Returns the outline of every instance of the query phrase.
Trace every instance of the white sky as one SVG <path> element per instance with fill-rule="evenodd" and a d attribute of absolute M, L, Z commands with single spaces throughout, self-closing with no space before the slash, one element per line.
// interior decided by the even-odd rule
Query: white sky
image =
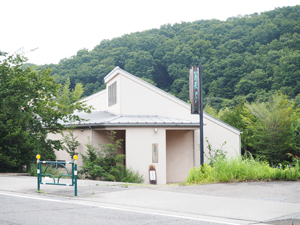
<path fill-rule="evenodd" d="M 153 0 L 86 0 L 82 1 L 74 0 L 53 0 L 49 1 L 37 0 L 0 0 L 0 19 L 1 23 L 0 30 L 0 50 L 12 53 L 22 48 L 31 63 L 40 64 L 58 63 L 60 59 L 68 58 L 76 54 L 78 50 L 85 48 L 91 50 L 104 39 L 110 39 L 134 32 L 157 28 L 164 24 L 171 23 L 190 22 L 203 19 L 213 19 L 225 20 L 229 17 L 273 10 L 277 7 L 300 5 L 300 0 L 254 0 L 250 1 L 236 0 Z M 29 51 L 38 47 L 33 53 Z"/>

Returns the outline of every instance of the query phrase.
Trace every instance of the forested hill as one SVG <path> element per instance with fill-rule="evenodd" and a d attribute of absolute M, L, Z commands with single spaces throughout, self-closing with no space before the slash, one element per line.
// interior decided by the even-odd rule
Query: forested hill
<path fill-rule="evenodd" d="M 102 41 L 91 51 L 84 49 L 78 51 L 76 56 L 67 59 L 63 59 L 57 64 L 38 66 L 37 69 L 52 68 L 51 74 L 58 83 L 63 83 L 70 77 L 72 89 L 78 83 L 82 83 L 84 87 L 84 96 L 89 95 L 104 88 L 103 79 L 113 68 L 117 66 L 139 77 L 153 81 L 156 86 L 175 95 L 183 100 L 188 102 L 188 69 L 190 65 L 203 63 L 203 84 L 205 95 L 205 102 L 217 108 L 235 103 L 239 96 L 245 96 L 248 101 L 252 101 L 258 98 L 265 99 L 274 91 L 279 90 L 293 98 L 300 93 L 300 5 L 293 7 L 276 8 L 276 10 L 239 17 L 230 17 L 226 21 L 212 20 L 201 20 L 193 22 L 162 25 L 159 29 L 155 29 L 123 35 L 122 37 Z"/>

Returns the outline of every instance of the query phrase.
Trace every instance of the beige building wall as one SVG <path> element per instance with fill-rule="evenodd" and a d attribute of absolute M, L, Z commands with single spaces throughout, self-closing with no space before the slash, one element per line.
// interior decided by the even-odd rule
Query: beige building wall
<path fill-rule="evenodd" d="M 166 130 L 166 151 L 167 173 L 167 183 L 182 182 L 186 181 L 189 171 L 194 165 L 194 130 Z"/>
<path fill-rule="evenodd" d="M 77 137 L 77 139 L 75 140 L 79 141 L 80 144 L 77 150 L 78 154 L 78 158 L 77 163 L 78 161 L 78 166 L 81 166 L 82 164 L 82 159 L 80 155 L 80 153 L 86 154 L 86 148 L 85 143 L 87 143 L 88 139 L 88 137 L 91 137 L 91 129 L 83 129 L 83 131 L 80 130 L 82 129 L 76 129 L 74 130 L 73 131 L 74 137 Z M 65 151 L 57 151 L 55 152 L 56 156 L 56 159 L 59 160 L 72 161 L 72 160 L 69 154 Z M 48 134 L 48 139 L 57 140 L 61 140 L 62 136 L 61 134 Z M 65 130 L 63 130 L 63 133 L 65 134 L 68 132 Z M 41 156 L 42 161 L 43 160 L 43 156 Z"/>
<path fill-rule="evenodd" d="M 139 171 L 143 175 L 144 179 L 144 183 L 149 183 L 149 165 L 155 165 L 157 177 L 157 184 L 166 184 L 166 130 L 163 128 L 157 128 L 157 132 L 154 131 L 154 128 L 126 128 L 126 166 L 133 169 Z M 158 163 L 152 163 L 152 144 L 156 143 L 158 144 Z"/>

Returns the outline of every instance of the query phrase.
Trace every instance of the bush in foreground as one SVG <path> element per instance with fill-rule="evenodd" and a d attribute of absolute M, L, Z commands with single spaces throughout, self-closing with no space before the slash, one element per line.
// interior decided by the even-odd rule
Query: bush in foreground
<path fill-rule="evenodd" d="M 110 139 L 110 143 L 106 144 L 99 144 L 101 150 L 95 147 L 88 143 L 86 144 L 87 150 L 87 154 L 81 154 L 83 164 L 79 170 L 79 174 L 84 175 L 86 178 L 96 180 L 94 179 L 99 179 L 105 181 L 113 181 L 133 183 L 142 183 L 144 180 L 142 175 L 140 175 L 138 171 L 134 171 L 130 168 L 126 168 L 122 163 L 126 156 L 122 154 L 117 154 L 117 149 L 121 147 L 122 139 L 114 140 L 116 132 L 111 132 L 108 136 Z"/>
<path fill-rule="evenodd" d="M 219 157 L 213 165 L 204 164 L 198 168 L 194 167 L 194 168 L 190 170 L 186 183 L 204 184 L 209 183 L 229 182 L 256 181 L 286 180 L 288 181 L 292 180 L 296 180 L 300 178 L 299 165 L 299 161 L 295 158 L 293 158 L 293 166 L 288 165 L 284 167 L 280 165 L 274 168 L 269 165 L 268 162 L 255 159 L 251 156 L 248 158 L 244 158 L 240 156 L 235 157 L 237 158 L 227 158 Z"/>

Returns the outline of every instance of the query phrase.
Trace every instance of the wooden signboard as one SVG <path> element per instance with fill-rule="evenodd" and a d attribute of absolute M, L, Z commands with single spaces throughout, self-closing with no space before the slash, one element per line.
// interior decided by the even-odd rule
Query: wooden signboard
<path fill-rule="evenodd" d="M 202 72 L 201 69 L 200 70 L 198 66 L 192 66 L 192 67 L 189 72 L 189 89 L 190 95 L 191 109 L 191 113 L 194 114 L 199 114 L 201 109 L 199 108 L 201 108 L 200 103 L 201 105 L 201 83 L 202 79 L 200 79 L 202 75 L 203 74 L 199 74 Z"/>
<path fill-rule="evenodd" d="M 152 144 L 152 162 L 154 163 L 158 163 L 158 144 Z"/>

